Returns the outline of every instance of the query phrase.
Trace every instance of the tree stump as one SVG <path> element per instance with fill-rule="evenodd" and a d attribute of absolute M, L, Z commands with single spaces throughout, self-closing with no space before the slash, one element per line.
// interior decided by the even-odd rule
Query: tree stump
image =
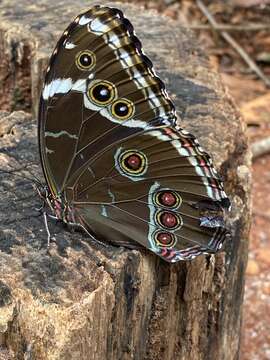
<path fill-rule="evenodd" d="M 138 359 L 195 360 L 199 359 L 234 360 L 238 358 L 245 268 L 247 256 L 250 207 L 249 155 L 242 121 L 218 76 L 210 67 L 206 56 L 193 34 L 178 23 L 130 4 L 111 4 L 122 9 L 133 24 L 146 52 L 153 61 L 155 68 L 165 82 L 185 128 L 196 135 L 204 148 L 213 155 L 215 165 L 224 177 L 227 191 L 233 204 L 230 220 L 233 238 L 219 254 L 210 256 L 202 256 L 192 261 L 169 265 L 149 252 L 113 247 L 104 248 L 81 233 L 70 233 L 60 224 L 48 224 L 56 239 L 48 253 L 46 249 L 46 234 L 42 218 L 36 210 L 41 204 L 30 179 L 35 176 L 42 177 L 37 147 L 36 124 L 36 111 L 45 67 L 56 40 L 66 26 L 77 14 L 91 5 L 91 1 L 67 1 L 61 2 L 25 0 L 3 0 L 0 4 L 0 74 L 2 93 L 0 119 L 0 167 L 13 173 L 1 173 L 0 225 L 0 359 L 44 359 L 117 360 Z M 33 117 L 25 111 L 8 112 L 16 110 L 32 110 Z"/>

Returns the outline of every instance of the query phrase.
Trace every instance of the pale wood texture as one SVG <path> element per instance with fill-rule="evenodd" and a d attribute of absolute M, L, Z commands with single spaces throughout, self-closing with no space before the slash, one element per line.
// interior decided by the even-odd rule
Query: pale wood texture
<path fill-rule="evenodd" d="M 51 245 L 50 253 L 46 253 L 46 236 L 42 219 L 35 209 L 41 205 L 30 181 L 13 175 L 0 173 L 0 228 L 0 358 L 21 359 L 140 360 L 197 360 L 201 359 L 234 360 L 238 358 L 244 278 L 248 244 L 250 201 L 249 157 L 243 123 L 230 98 L 226 93 L 217 74 L 211 70 L 206 56 L 192 33 L 166 18 L 131 5 L 115 4 L 124 10 L 142 41 L 146 52 L 152 59 L 157 71 L 165 82 L 187 129 L 197 135 L 202 145 L 213 155 L 215 164 L 224 177 L 233 205 L 230 220 L 233 238 L 217 256 L 202 256 L 191 262 L 169 265 L 148 252 L 133 251 L 110 246 L 104 248 L 79 233 L 70 234 L 61 224 L 50 224 L 51 231 L 55 234 L 56 242 Z M 2 109 L 9 111 L 19 109 L 32 110 L 35 118 L 44 69 L 56 40 L 67 24 L 82 10 L 91 5 L 91 1 L 67 1 L 1 0 L 0 7 L 0 79 L 4 93 L 1 98 Z M 20 175 L 32 177 L 31 173 L 41 177 L 36 138 L 36 123 L 24 111 L 14 113 L 2 112 L 0 116 L 0 169 L 17 169 Z"/>

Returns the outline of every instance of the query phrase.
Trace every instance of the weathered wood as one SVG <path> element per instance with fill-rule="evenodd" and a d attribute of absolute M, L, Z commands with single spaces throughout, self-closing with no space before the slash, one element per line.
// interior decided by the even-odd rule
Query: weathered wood
<path fill-rule="evenodd" d="M 214 161 L 224 177 L 233 205 L 230 220 L 234 239 L 226 245 L 225 250 L 215 256 L 202 256 L 191 262 L 169 265 L 148 252 L 131 250 L 109 246 L 104 248 L 79 233 L 71 234 L 59 224 L 50 224 L 51 231 L 55 234 L 56 240 L 47 254 L 44 225 L 35 208 L 39 207 L 39 200 L 29 180 L 1 173 L 0 228 L 0 355 L 9 353 L 10 359 L 79 359 L 96 360 L 155 359 L 178 360 L 216 359 L 233 360 L 238 359 L 244 274 L 248 244 L 249 218 L 249 157 L 243 123 L 221 83 L 219 76 L 210 69 L 208 61 L 193 35 L 175 22 L 129 4 L 118 4 L 133 23 L 147 53 L 152 59 L 158 72 L 165 82 L 186 128 L 196 134 L 204 147 L 213 154 Z M 62 29 L 91 1 L 69 1 L 60 2 L 25 0 L 3 0 L 0 4 L 0 78 L 5 90 L 2 100 L 3 108 L 8 110 L 32 108 L 35 115 L 45 66 L 54 44 Z M 36 125 L 24 112 L 0 115 L 0 169 L 18 169 L 19 174 L 29 177 L 33 174 L 41 176 L 36 140 Z"/>

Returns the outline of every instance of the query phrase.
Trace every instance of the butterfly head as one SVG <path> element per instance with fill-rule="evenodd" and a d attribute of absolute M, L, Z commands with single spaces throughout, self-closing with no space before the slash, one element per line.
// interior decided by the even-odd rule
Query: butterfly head
<path fill-rule="evenodd" d="M 73 220 L 71 216 L 72 212 L 69 206 L 67 206 L 67 202 L 62 198 L 59 196 L 54 196 L 49 189 L 47 185 L 40 185 L 36 187 L 37 192 L 43 203 L 42 210 L 46 212 L 48 211 L 51 215 L 55 216 L 58 220 L 61 220 L 67 223 Z"/>

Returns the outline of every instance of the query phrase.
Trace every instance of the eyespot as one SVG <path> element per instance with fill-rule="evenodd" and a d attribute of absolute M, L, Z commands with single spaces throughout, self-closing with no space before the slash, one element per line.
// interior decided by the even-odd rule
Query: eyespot
<path fill-rule="evenodd" d="M 126 99 L 117 99 L 111 106 L 111 114 L 116 118 L 120 120 L 126 120 L 132 117 L 134 113 L 134 106 L 132 102 L 130 100 Z"/>
<path fill-rule="evenodd" d="M 154 238 L 155 243 L 159 246 L 169 248 L 174 247 L 177 241 L 177 240 L 176 236 L 172 233 L 158 230 L 158 231 L 155 232 L 153 236 Z"/>
<path fill-rule="evenodd" d="M 120 156 L 119 160 L 119 164 L 122 171 L 131 175 L 136 176 L 142 175 L 146 171 L 147 165 L 147 159 L 145 155 L 141 152 L 137 150 L 130 150 L 123 152 Z"/>
<path fill-rule="evenodd" d="M 182 201 L 181 197 L 176 192 L 169 190 L 164 190 L 157 192 L 154 196 L 154 203 L 159 206 L 166 207 L 171 208 L 169 209 L 177 208 L 181 205 Z"/>
<path fill-rule="evenodd" d="M 178 229 L 182 226 L 183 222 L 181 217 L 177 214 L 173 212 L 161 210 L 155 213 L 155 222 L 163 228 L 165 229 L 174 230 Z"/>
<path fill-rule="evenodd" d="M 76 56 L 76 64 L 79 69 L 84 71 L 88 71 L 93 68 L 96 62 L 95 56 L 94 53 L 89 50 L 83 50 L 85 51 L 80 51 Z"/>
<path fill-rule="evenodd" d="M 110 104 L 114 99 L 116 95 L 116 89 L 114 85 L 111 82 L 107 81 L 98 81 L 89 87 L 88 92 L 88 96 L 91 101 L 98 105 L 103 106 Z"/>

